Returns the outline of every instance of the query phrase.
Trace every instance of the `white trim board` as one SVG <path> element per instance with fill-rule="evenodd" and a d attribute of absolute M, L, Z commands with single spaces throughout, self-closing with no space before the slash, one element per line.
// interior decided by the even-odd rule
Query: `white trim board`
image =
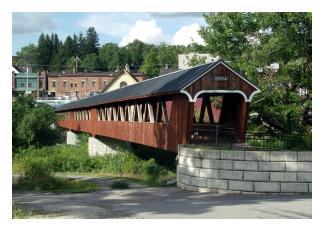
<path fill-rule="evenodd" d="M 257 90 L 252 93 L 249 98 L 246 95 L 243 91 L 239 90 L 202 90 L 196 93 L 194 97 L 192 97 L 190 93 L 182 89 L 181 91 L 180 89 L 180 93 L 187 95 L 189 102 L 196 102 L 198 96 L 204 93 L 216 93 L 221 94 L 236 93 L 241 94 L 244 98 L 246 102 L 251 102 L 252 99 L 255 94 L 260 93 L 260 90 Z"/>

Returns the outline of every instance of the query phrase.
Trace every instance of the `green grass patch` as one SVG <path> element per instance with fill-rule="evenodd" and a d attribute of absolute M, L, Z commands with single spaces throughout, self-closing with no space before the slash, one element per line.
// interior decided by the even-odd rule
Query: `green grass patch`
<path fill-rule="evenodd" d="M 25 211 L 19 208 L 17 208 L 13 206 L 12 217 L 14 219 L 27 219 L 31 218 L 33 214 L 31 213 L 33 212 L 27 211 Z"/>
<path fill-rule="evenodd" d="M 13 161 L 13 172 L 18 173 L 29 179 L 44 178 L 50 177 L 54 173 L 64 173 L 69 172 L 83 174 L 87 173 L 95 175 L 119 176 L 124 178 L 128 177 L 140 180 L 152 186 L 159 186 L 162 180 L 168 177 L 172 177 L 175 171 L 171 171 L 157 163 L 154 159 L 143 160 L 133 153 L 127 151 L 121 152 L 115 155 L 109 155 L 92 157 L 88 156 L 87 150 L 86 146 L 70 147 L 72 146 L 55 146 L 39 148 L 32 147 L 25 149 L 21 149 L 14 152 Z"/>
<path fill-rule="evenodd" d="M 87 181 L 67 179 L 68 178 L 58 178 L 50 176 L 45 177 L 28 179 L 28 178 L 23 177 L 18 180 L 17 184 L 13 185 L 13 190 L 32 191 L 43 191 L 56 192 L 77 193 L 81 193 L 94 191 L 100 188 L 95 184 Z"/>
<path fill-rule="evenodd" d="M 111 184 L 111 188 L 114 189 L 128 189 L 129 187 L 128 183 L 124 181 L 123 181 L 119 180 L 121 181 L 116 181 Z"/>

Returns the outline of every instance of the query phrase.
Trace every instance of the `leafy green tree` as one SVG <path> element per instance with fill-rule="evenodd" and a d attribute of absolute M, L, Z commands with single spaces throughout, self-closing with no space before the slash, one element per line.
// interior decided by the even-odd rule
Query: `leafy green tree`
<path fill-rule="evenodd" d="M 95 53 L 90 53 L 92 54 L 88 54 L 82 61 L 82 62 L 81 66 L 87 70 L 99 70 L 97 69 L 101 68 L 101 63 L 100 63 L 98 55 Z"/>
<path fill-rule="evenodd" d="M 45 104 L 35 105 L 35 103 L 31 96 L 25 97 L 20 97 L 12 103 L 12 130 L 13 144 L 14 148 L 21 146 L 26 146 L 35 145 L 39 146 L 44 145 L 51 145 L 59 139 L 59 134 L 58 130 L 52 128 L 51 125 L 55 123 L 57 119 L 57 115 L 51 107 Z"/>
<path fill-rule="evenodd" d="M 153 50 L 152 48 L 146 57 L 143 64 L 140 69 L 140 71 L 147 75 L 147 76 L 152 77 L 158 76 L 160 71 L 160 66 L 158 63 L 158 54 L 156 49 L 154 48 Z"/>
<path fill-rule="evenodd" d="M 161 67 L 165 68 L 166 67 L 173 67 L 177 65 L 178 61 L 178 52 L 175 46 L 168 45 L 164 43 L 162 43 L 157 47 L 158 49 L 158 63 Z"/>
<path fill-rule="evenodd" d="M 280 132 L 287 133 L 299 132 L 303 133 L 311 128 L 311 113 L 312 103 L 311 99 L 312 89 L 311 85 L 312 65 L 312 18 L 311 13 L 211 13 L 205 15 L 207 26 L 203 26 L 199 32 L 207 45 L 201 49 L 213 55 L 217 55 L 231 62 L 234 67 L 242 71 L 253 81 L 260 87 L 261 93 L 254 98 L 251 104 L 251 110 L 257 113 L 257 116 L 251 119 L 254 124 L 264 127 L 259 130 L 265 130 L 276 133 Z M 298 94 L 300 90 L 307 91 L 307 94 L 303 95 Z"/>
<path fill-rule="evenodd" d="M 26 46 L 22 47 L 20 51 L 17 51 L 16 56 L 13 61 L 13 65 L 22 65 L 33 64 L 37 64 L 38 58 L 38 54 L 37 47 L 33 44 L 29 44 Z"/>
<path fill-rule="evenodd" d="M 206 57 L 204 56 L 199 56 L 195 53 L 189 60 L 188 58 L 188 65 L 191 66 L 195 66 L 200 64 L 204 64 L 206 61 Z"/>
<path fill-rule="evenodd" d="M 99 53 L 99 59 L 101 63 L 103 69 L 107 70 L 108 71 L 113 71 L 120 65 L 120 61 L 119 48 L 117 44 L 111 43 L 107 43 L 100 48 Z"/>
<path fill-rule="evenodd" d="M 130 43 L 126 46 L 127 54 L 127 62 L 129 65 L 133 65 L 138 67 L 143 64 L 144 58 L 144 46 L 145 44 L 141 41 L 136 39 L 131 43 Z"/>

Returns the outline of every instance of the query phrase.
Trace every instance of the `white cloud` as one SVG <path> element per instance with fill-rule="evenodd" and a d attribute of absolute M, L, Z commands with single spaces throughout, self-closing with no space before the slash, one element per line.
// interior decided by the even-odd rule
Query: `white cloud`
<path fill-rule="evenodd" d="M 199 28 L 200 30 L 200 26 L 198 23 L 194 23 L 192 24 L 183 26 L 173 35 L 172 39 L 172 43 L 176 45 L 183 45 L 187 46 L 187 45 L 192 43 L 193 41 L 199 44 L 205 45 L 204 41 L 198 33 Z"/>
<path fill-rule="evenodd" d="M 84 28 L 87 28 L 92 26 L 95 28 L 98 33 L 105 34 L 115 37 L 122 37 L 131 27 L 131 25 L 125 22 L 119 21 L 116 15 L 105 13 L 107 14 L 103 14 L 93 13 L 83 20 L 79 22 L 79 25 Z"/>
<path fill-rule="evenodd" d="M 153 12 L 148 14 L 151 15 L 149 16 L 156 17 L 172 18 L 181 17 L 202 17 L 203 13 L 201 12 Z"/>
<path fill-rule="evenodd" d="M 38 33 L 48 31 L 56 28 L 56 22 L 54 18 L 52 17 L 50 13 L 13 13 L 12 22 L 12 30 L 14 34 Z"/>
<path fill-rule="evenodd" d="M 124 46 L 133 41 L 136 39 L 138 39 L 145 43 L 158 44 L 161 42 L 166 42 L 168 37 L 164 35 L 162 30 L 161 28 L 157 26 L 156 21 L 153 19 L 150 20 L 146 21 L 141 20 L 137 20 L 134 26 L 129 30 L 128 34 L 123 37 L 121 42 L 119 44 L 120 46 Z"/>

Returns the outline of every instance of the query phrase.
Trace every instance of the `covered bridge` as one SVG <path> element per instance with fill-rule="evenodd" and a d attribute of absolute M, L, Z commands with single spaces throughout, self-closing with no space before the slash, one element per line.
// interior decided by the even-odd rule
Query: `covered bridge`
<path fill-rule="evenodd" d="M 178 144 L 186 144 L 196 137 L 209 134 L 215 129 L 215 135 L 232 135 L 241 138 L 246 133 L 249 103 L 255 94 L 259 92 L 258 88 L 242 75 L 234 70 L 224 61 L 220 60 L 215 62 L 204 64 L 189 69 L 177 71 L 150 79 L 112 91 L 63 105 L 55 111 L 63 116 L 58 122 L 58 126 L 74 131 L 80 131 L 89 133 L 93 136 L 103 136 L 140 144 L 176 152 Z M 214 122 L 211 103 L 219 95 L 222 101 L 219 122 Z M 201 99 L 201 111 L 195 111 L 194 105 L 196 101 Z"/>

